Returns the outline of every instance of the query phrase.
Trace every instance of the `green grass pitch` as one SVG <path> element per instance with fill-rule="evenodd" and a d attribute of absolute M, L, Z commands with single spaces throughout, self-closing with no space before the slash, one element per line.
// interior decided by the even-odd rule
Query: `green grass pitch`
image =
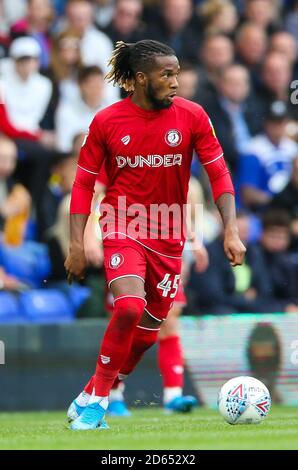
<path fill-rule="evenodd" d="M 58 449 L 133 450 L 141 449 L 150 450 L 232 449 L 298 449 L 298 408 L 291 408 L 274 406 L 265 421 L 259 425 L 240 425 L 232 426 L 224 422 L 216 410 L 212 410 L 200 408 L 190 414 L 178 415 L 165 415 L 161 409 L 153 407 L 145 409 L 133 409 L 133 415 L 129 418 L 107 418 L 111 430 L 101 431 L 76 432 L 68 430 L 64 412 L 18 413 L 0 413 L 0 449 L 46 449 L 51 450 Z"/>

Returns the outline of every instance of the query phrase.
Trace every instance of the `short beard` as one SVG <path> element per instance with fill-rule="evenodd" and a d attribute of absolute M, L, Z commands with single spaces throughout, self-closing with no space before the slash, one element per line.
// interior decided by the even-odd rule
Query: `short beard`
<path fill-rule="evenodd" d="M 169 108 L 172 104 L 171 102 L 167 102 L 164 100 L 160 100 L 156 98 L 155 90 L 152 86 L 150 82 L 148 82 L 146 93 L 147 93 L 147 97 L 154 109 L 159 110 L 165 109 Z"/>

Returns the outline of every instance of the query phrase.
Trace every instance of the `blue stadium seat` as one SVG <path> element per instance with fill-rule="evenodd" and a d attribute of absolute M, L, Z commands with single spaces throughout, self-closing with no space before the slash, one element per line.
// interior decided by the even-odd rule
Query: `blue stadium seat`
<path fill-rule="evenodd" d="M 16 247 L 0 244 L 0 263 L 7 273 L 17 277 L 20 281 L 33 287 L 39 287 L 44 279 L 48 276 L 51 267 L 48 252 L 47 246 L 43 244 L 31 241 L 27 241 L 20 246 Z"/>
<path fill-rule="evenodd" d="M 25 318 L 30 322 L 43 323 L 47 323 L 68 322 L 73 321 L 75 314 L 75 309 L 69 299 L 64 293 L 57 289 L 36 289 L 23 292 L 20 296 L 20 307 Z"/>
<path fill-rule="evenodd" d="M 12 293 L 3 291 L 4 292 L 0 292 L 0 323 L 18 323 L 24 321 L 24 320 L 20 313 L 19 305 L 18 301 L 18 297 Z"/>

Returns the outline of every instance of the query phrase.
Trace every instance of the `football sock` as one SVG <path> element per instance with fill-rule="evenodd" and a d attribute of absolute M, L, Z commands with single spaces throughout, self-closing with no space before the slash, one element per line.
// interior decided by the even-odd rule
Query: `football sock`
<path fill-rule="evenodd" d="M 100 352 L 98 358 L 94 380 L 95 396 L 105 397 L 109 395 L 110 390 L 114 382 L 125 359 L 128 355 L 131 347 L 136 325 L 138 324 L 143 313 L 146 300 L 140 297 L 127 295 L 115 298 L 114 303 L 114 312 L 112 317 L 105 332 L 101 346 Z"/>
<path fill-rule="evenodd" d="M 183 357 L 181 345 L 179 336 L 175 335 L 162 339 L 158 343 L 158 362 L 160 370 L 162 376 L 163 384 L 164 389 L 174 388 L 173 393 L 175 392 L 179 394 L 175 396 L 181 395 L 182 391 L 184 383 L 184 376 Z M 173 395 L 169 392 L 167 392 L 167 396 Z M 178 393 L 180 389 L 181 393 Z"/>
<path fill-rule="evenodd" d="M 170 402 L 175 398 L 177 397 L 181 397 L 183 389 L 180 387 L 165 387 L 163 390 L 163 400 L 164 404 L 166 404 Z"/>
<path fill-rule="evenodd" d="M 84 391 L 79 394 L 79 395 L 75 400 L 78 405 L 82 407 L 86 406 L 88 403 L 91 396 L 91 394 L 87 393 Z"/>
<path fill-rule="evenodd" d="M 91 395 L 93 393 L 94 383 L 94 374 L 86 385 L 85 384 L 84 391 L 85 393 Z"/>
<path fill-rule="evenodd" d="M 92 395 L 90 398 L 88 405 L 90 405 L 94 403 L 99 403 L 101 407 L 107 410 L 109 402 L 108 399 L 108 397 L 106 396 L 103 397 L 101 396 Z"/>
<path fill-rule="evenodd" d="M 117 388 L 119 384 L 123 378 L 122 375 L 125 376 L 131 373 L 141 359 L 146 350 L 147 350 L 157 341 L 157 337 L 160 329 L 151 329 L 139 326 L 137 326 L 134 333 L 133 340 L 131 346 L 130 351 L 125 361 L 122 365 L 120 371 L 120 376 L 121 377 L 117 376 L 114 382 L 113 388 Z"/>
<path fill-rule="evenodd" d="M 110 402 L 117 401 L 124 401 L 124 391 L 125 387 L 123 382 L 117 383 L 117 385 L 115 388 L 113 384 L 113 386 L 111 390 L 110 389 L 109 400 Z"/>

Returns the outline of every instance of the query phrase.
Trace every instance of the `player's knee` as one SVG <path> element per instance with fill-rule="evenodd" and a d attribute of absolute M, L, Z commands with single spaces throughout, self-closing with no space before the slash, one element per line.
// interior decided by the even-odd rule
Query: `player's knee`
<path fill-rule="evenodd" d="M 132 296 L 126 295 L 128 296 L 121 296 L 117 297 L 114 301 L 115 310 L 114 311 L 114 315 L 116 315 L 123 328 L 131 327 L 138 324 L 139 321 L 142 316 L 144 309 L 146 303 L 144 298 Z"/>

